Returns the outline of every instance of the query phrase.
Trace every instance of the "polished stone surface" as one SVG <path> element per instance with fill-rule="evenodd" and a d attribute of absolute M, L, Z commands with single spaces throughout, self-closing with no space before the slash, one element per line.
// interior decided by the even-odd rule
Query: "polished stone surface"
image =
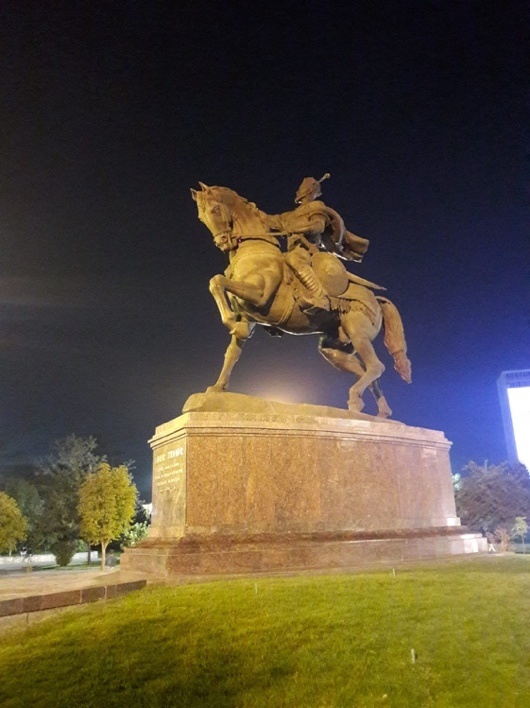
<path fill-rule="evenodd" d="M 450 444 L 441 433 L 376 419 L 366 420 L 309 416 L 248 413 L 190 412 L 158 428 L 151 442 L 154 454 L 152 537 L 177 538 L 186 534 L 296 532 L 394 529 L 457 525 L 448 454 Z"/>
<path fill-rule="evenodd" d="M 486 551 L 485 540 L 476 534 L 463 532 L 459 527 L 402 531 L 398 536 L 391 531 L 374 534 L 330 536 L 326 534 L 291 534 L 287 537 L 269 537 L 240 538 L 221 536 L 203 537 L 185 537 L 175 541 L 148 541 L 127 551 L 123 557 L 121 571 L 127 578 L 127 571 L 150 578 L 163 578 L 272 572 L 286 572 L 344 568 L 357 569 L 415 560 L 428 559 Z"/>
<path fill-rule="evenodd" d="M 337 417 L 313 415 L 311 406 L 291 407 L 289 414 L 273 409 L 263 413 L 230 410 L 226 411 L 190 411 L 157 428 L 151 441 L 154 457 L 152 525 L 147 543 L 122 557 L 122 568 L 162 574 L 236 572 L 240 569 L 261 570 L 344 566 L 373 559 L 427 557 L 485 550 L 475 535 L 464 534 L 456 515 L 449 460 L 450 444 L 442 433 L 370 417 L 358 418 L 343 410 Z"/>

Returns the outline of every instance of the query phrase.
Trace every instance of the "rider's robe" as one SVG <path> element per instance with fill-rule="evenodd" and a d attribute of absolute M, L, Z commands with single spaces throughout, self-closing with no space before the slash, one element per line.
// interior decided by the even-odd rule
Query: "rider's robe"
<path fill-rule="evenodd" d="M 327 251 L 335 254 L 345 260 L 361 262 L 369 244 L 369 240 L 348 232 L 340 215 L 321 201 L 316 200 L 302 204 L 294 210 L 277 215 L 267 215 L 268 224 L 272 228 L 282 232 L 303 234 L 309 240 L 317 245 L 322 245 Z"/>

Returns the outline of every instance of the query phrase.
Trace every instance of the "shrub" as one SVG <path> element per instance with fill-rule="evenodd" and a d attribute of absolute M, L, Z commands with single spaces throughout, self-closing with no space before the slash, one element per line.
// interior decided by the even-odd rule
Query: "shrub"
<path fill-rule="evenodd" d="M 63 540 L 65 541 L 60 541 L 54 544 L 52 551 L 55 556 L 57 564 L 62 567 L 68 566 L 72 559 L 76 551 L 77 541 Z"/>

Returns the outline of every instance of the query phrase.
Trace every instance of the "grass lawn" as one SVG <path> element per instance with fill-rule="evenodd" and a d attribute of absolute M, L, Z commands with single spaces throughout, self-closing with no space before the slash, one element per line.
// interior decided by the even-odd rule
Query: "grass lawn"
<path fill-rule="evenodd" d="M 530 556 L 505 556 L 441 563 L 407 569 L 368 573 L 233 580 L 178 587 L 151 587 L 130 596 L 67 613 L 18 632 L 0 637 L 0 707 L 144 706 L 149 707 L 222 706 L 371 707 L 379 706 L 505 708 L 530 707 Z"/>
<path fill-rule="evenodd" d="M 36 565 L 31 568 L 31 572 L 48 571 L 78 571 L 89 568 L 95 569 L 101 567 L 101 560 L 91 561 L 89 565 L 85 562 L 81 563 L 73 563 L 66 566 L 60 566 L 56 564 L 50 565 Z"/>

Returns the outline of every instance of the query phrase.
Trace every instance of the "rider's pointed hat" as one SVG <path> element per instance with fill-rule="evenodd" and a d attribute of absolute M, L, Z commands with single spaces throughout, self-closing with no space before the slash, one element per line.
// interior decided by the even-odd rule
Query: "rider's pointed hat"
<path fill-rule="evenodd" d="M 330 173 L 326 173 L 319 181 L 311 177 L 304 178 L 297 191 L 295 198 L 295 203 L 300 203 L 305 198 L 310 196 L 312 201 L 322 194 L 320 186 L 321 182 L 330 177 Z"/>

